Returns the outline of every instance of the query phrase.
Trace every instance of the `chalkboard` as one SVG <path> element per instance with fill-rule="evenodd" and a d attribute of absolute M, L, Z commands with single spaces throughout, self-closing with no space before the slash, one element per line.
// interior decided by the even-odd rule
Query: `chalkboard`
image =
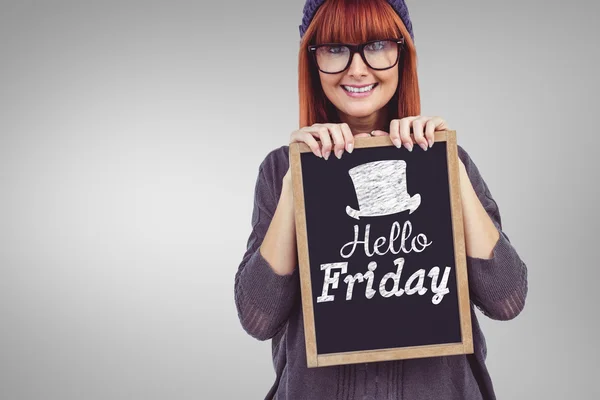
<path fill-rule="evenodd" d="M 307 368 L 377 361 L 473 353 L 472 335 L 460 190 L 456 131 L 435 132 L 435 144 L 426 151 L 415 145 L 412 152 L 394 146 L 388 136 L 355 138 L 355 150 L 339 159 L 333 155 L 327 160 L 317 157 L 305 143 L 291 143 L 290 148 L 295 216 L 307 358 Z"/>

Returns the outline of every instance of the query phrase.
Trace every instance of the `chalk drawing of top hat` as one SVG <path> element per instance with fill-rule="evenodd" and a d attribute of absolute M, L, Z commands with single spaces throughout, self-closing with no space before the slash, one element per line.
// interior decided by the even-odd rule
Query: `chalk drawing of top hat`
<path fill-rule="evenodd" d="M 348 172 L 353 182 L 358 200 L 359 210 L 356 210 L 349 206 L 346 207 L 346 211 L 349 216 L 356 219 L 368 216 L 381 216 L 393 214 L 408 210 L 411 215 L 419 206 L 421 202 L 421 194 L 415 194 L 411 196 L 407 193 L 406 164 L 405 160 L 381 160 L 367 163 L 351 168 Z"/>

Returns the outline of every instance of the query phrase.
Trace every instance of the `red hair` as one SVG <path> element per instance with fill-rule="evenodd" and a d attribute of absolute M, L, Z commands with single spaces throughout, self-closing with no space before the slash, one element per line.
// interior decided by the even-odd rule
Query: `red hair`
<path fill-rule="evenodd" d="M 388 109 L 389 120 L 411 116 L 420 115 L 420 97 L 417 73 L 417 63 L 415 47 L 410 36 L 401 19 L 386 0 L 326 0 L 318 9 L 300 43 L 298 72 L 299 106 L 299 128 L 318 123 L 339 123 L 336 107 L 326 98 L 320 82 L 319 73 L 308 51 L 308 45 L 331 42 L 338 43 L 360 43 L 376 39 L 404 37 L 404 42 L 398 64 L 399 76 L 398 86 L 396 93 L 385 107 Z"/>

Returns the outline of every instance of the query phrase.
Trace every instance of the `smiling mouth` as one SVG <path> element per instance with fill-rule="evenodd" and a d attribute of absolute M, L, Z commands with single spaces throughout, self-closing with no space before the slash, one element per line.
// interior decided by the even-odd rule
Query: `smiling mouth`
<path fill-rule="evenodd" d="M 372 90 L 379 85 L 377 84 L 379 83 L 375 83 L 370 85 L 358 88 L 350 86 L 342 85 L 341 86 L 346 92 L 353 93 L 364 93 L 368 92 Z"/>

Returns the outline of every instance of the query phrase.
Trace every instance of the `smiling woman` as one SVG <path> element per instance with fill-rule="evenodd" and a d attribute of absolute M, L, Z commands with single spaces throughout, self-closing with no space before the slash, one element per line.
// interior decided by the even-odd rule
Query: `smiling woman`
<path fill-rule="evenodd" d="M 300 126 L 309 126 L 320 121 L 347 122 L 353 132 L 388 131 L 389 120 L 420 114 L 420 100 L 416 68 L 416 54 L 412 40 L 412 24 L 409 31 L 396 11 L 385 1 L 373 1 L 367 6 L 358 1 L 326 1 L 319 7 L 305 33 L 299 51 L 299 86 Z M 375 85 L 370 92 L 355 94 L 357 88 L 369 87 Z M 401 2 L 396 2 L 399 10 L 403 10 Z"/>
<path fill-rule="evenodd" d="M 498 320 L 514 319 L 524 307 L 527 290 L 527 268 L 502 230 L 499 209 L 479 171 L 465 150 L 459 144 L 460 189 L 464 223 L 474 350 L 473 354 L 308 368 L 301 298 L 296 238 L 294 201 L 288 146 L 282 146 L 269 152 L 258 169 L 250 232 L 245 253 L 235 276 L 235 302 L 242 327 L 252 336 L 260 340 L 272 339 L 272 353 L 276 379 L 265 399 L 424 399 L 469 400 L 495 399 L 494 388 L 486 366 L 486 343 L 474 312 L 476 306 L 488 317 Z M 339 159 L 345 151 L 352 153 L 356 137 L 388 135 L 399 151 L 412 151 L 414 142 L 425 150 L 434 145 L 434 131 L 449 130 L 442 117 L 421 116 L 420 99 L 412 24 L 404 0 L 306 0 L 300 31 L 301 38 L 298 63 L 299 128 L 290 134 L 289 143 L 304 142 L 317 157 L 327 160 L 332 150 Z M 370 299 L 378 286 L 381 296 L 404 295 L 403 300 L 410 301 L 420 295 L 432 295 L 432 303 L 439 303 L 447 290 L 444 265 L 420 269 L 400 285 L 403 257 L 395 259 L 396 270 L 375 278 L 377 263 L 368 263 L 359 273 L 347 275 L 342 281 L 347 284 L 346 298 L 351 300 L 354 287 Z M 342 259 L 331 264 L 321 264 L 326 273 L 322 288 L 322 302 L 333 301 L 328 288 L 337 286 L 341 275 L 352 269 Z M 339 256 L 364 246 L 365 253 L 386 251 L 385 237 L 378 237 L 370 248 L 367 230 L 360 241 L 357 228 L 354 238 Z M 392 246 L 400 231 L 398 226 L 391 229 L 388 249 L 393 252 L 409 251 L 403 244 L 398 248 Z M 426 235 L 420 234 L 412 239 L 410 250 L 417 251 L 428 243 Z M 402 229 L 402 242 L 406 241 L 412 232 Z M 432 279 L 430 288 L 425 287 L 426 276 Z"/>

